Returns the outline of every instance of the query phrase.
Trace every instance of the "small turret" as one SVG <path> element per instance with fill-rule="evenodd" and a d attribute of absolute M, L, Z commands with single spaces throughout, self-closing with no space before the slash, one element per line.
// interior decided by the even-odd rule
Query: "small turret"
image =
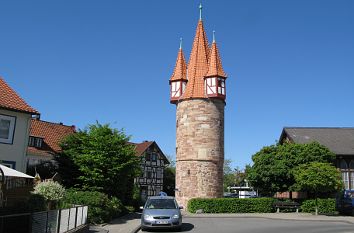
<path fill-rule="evenodd" d="M 208 71 L 204 78 L 205 85 L 205 92 L 208 98 L 219 98 L 225 100 L 226 96 L 226 88 L 225 81 L 227 77 L 227 76 L 222 67 L 222 65 L 218 50 L 215 39 L 215 31 L 213 31 L 213 42 L 211 46 L 209 60 L 208 65 L 209 63 Z"/>
<path fill-rule="evenodd" d="M 184 55 L 182 48 L 182 37 L 180 41 L 180 46 L 174 71 L 169 81 L 170 85 L 170 102 L 172 103 L 176 103 L 180 97 L 181 97 L 184 92 L 187 82 L 187 67 Z"/>

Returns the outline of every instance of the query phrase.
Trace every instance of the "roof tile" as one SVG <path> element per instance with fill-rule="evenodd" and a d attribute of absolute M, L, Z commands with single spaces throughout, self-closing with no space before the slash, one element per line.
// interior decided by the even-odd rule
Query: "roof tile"
<path fill-rule="evenodd" d="M 172 75 L 170 79 L 170 81 L 181 80 L 187 80 L 187 67 L 184 55 L 182 48 L 180 48 L 178 53 L 176 63 L 173 74 Z"/>
<path fill-rule="evenodd" d="M 28 147 L 27 153 L 41 156 L 50 155 L 61 152 L 61 149 L 59 145 L 62 140 L 67 136 L 75 132 L 75 126 L 68 126 L 61 124 L 54 123 L 43 121 L 36 119 L 32 119 L 30 129 L 30 136 L 36 137 L 43 138 L 45 144 L 40 148 L 32 147 Z"/>
<path fill-rule="evenodd" d="M 197 98 L 206 98 L 204 91 L 204 77 L 208 70 L 209 48 L 207 39 L 202 20 L 199 20 L 197 28 L 189 61 L 188 66 L 187 74 L 188 82 L 184 93 L 180 99 Z"/>
<path fill-rule="evenodd" d="M 221 60 L 217 46 L 215 40 L 212 44 L 211 49 L 209 62 L 209 66 L 208 73 L 207 72 L 206 76 L 218 76 L 226 78 L 227 76 L 223 69 L 222 65 Z"/>
<path fill-rule="evenodd" d="M 39 115 L 39 112 L 27 104 L 10 86 L 6 83 L 2 77 L 0 77 L 0 108 L 3 108 L 18 111 L 32 114 Z"/>

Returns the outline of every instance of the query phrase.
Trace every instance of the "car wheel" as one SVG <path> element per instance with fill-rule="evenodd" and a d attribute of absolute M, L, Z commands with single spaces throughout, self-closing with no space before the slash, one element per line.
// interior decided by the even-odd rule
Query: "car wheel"
<path fill-rule="evenodd" d="M 147 229 L 143 227 L 141 227 L 141 231 L 147 231 Z"/>

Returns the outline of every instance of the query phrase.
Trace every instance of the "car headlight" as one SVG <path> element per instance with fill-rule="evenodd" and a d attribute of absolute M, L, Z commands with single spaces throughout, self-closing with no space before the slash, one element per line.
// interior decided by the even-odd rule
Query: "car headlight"
<path fill-rule="evenodd" d="M 172 218 L 174 219 L 178 219 L 179 217 L 179 215 L 175 214 L 175 216 L 174 214 Z"/>
<path fill-rule="evenodd" d="M 153 217 L 151 215 L 145 214 L 144 216 L 144 220 L 153 220 Z"/>

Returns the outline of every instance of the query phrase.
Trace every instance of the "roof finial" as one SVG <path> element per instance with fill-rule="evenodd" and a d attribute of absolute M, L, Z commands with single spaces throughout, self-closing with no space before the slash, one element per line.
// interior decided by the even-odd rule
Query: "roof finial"
<path fill-rule="evenodd" d="M 215 30 L 213 30 L 213 43 L 215 43 Z"/>
<path fill-rule="evenodd" d="M 182 49 L 183 38 L 181 36 L 180 41 L 180 45 L 179 49 Z"/>
<path fill-rule="evenodd" d="M 202 20 L 202 8 L 203 8 L 201 3 L 200 3 L 199 7 L 200 15 L 199 21 L 200 20 Z"/>

